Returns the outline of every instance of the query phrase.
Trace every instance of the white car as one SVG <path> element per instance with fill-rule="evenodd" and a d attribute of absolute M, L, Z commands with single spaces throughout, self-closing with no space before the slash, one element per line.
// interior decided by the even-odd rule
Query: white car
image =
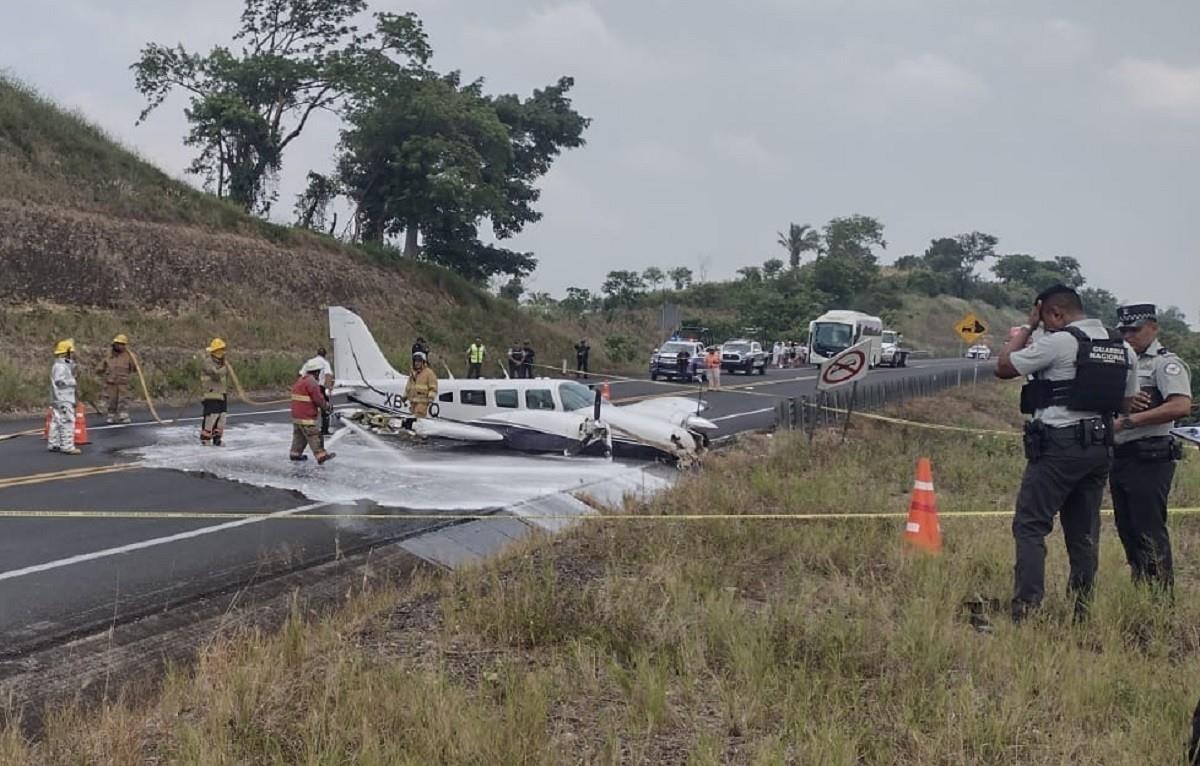
<path fill-rule="evenodd" d="M 987 360 L 990 359 L 991 354 L 991 350 L 988 346 L 981 344 L 976 344 L 968 348 L 965 355 L 966 358 Z"/>

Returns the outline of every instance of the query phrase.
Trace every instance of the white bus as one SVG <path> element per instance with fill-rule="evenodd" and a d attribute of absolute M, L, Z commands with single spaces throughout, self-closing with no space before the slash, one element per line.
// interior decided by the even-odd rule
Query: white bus
<path fill-rule="evenodd" d="M 831 310 L 813 320 L 809 326 L 809 361 L 813 364 L 820 365 L 842 351 L 863 341 L 869 341 L 868 361 L 871 368 L 879 365 L 882 353 L 881 342 L 883 324 L 881 318 L 855 311 L 845 310 Z"/>

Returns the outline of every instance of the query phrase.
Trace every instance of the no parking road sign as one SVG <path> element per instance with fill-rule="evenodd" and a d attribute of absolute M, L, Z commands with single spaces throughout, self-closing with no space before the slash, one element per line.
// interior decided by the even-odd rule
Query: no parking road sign
<path fill-rule="evenodd" d="M 869 342 L 864 342 L 845 350 L 832 358 L 821 367 L 818 377 L 818 390 L 827 390 L 858 381 L 866 375 L 869 368 L 868 360 L 869 348 Z"/>

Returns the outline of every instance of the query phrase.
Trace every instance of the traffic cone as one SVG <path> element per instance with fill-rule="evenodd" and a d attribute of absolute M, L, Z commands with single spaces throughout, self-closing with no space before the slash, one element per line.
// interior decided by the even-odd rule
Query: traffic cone
<path fill-rule="evenodd" d="M 607 401 L 611 401 L 610 387 L 607 382 L 601 382 L 599 385 L 599 389 L 603 400 Z"/>
<path fill-rule="evenodd" d="M 90 444 L 87 433 L 86 418 L 86 412 L 83 404 L 77 403 L 75 410 L 74 437 L 74 442 L 76 446 Z"/>
<path fill-rule="evenodd" d="M 941 553 L 942 543 L 930 460 L 922 456 L 918 462 L 907 522 L 905 526 L 904 539 L 916 547 L 934 553 Z"/>
<path fill-rule="evenodd" d="M 45 420 L 45 423 L 43 433 L 43 441 L 48 441 L 51 422 L 52 422 L 52 408 L 48 408 Z"/>

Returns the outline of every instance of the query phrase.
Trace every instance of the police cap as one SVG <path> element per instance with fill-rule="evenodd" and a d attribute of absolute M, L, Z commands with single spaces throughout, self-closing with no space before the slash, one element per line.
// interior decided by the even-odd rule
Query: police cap
<path fill-rule="evenodd" d="M 1157 320 L 1155 304 L 1131 304 L 1118 307 L 1117 311 L 1118 329 L 1135 328 L 1140 328 L 1148 322 Z"/>

